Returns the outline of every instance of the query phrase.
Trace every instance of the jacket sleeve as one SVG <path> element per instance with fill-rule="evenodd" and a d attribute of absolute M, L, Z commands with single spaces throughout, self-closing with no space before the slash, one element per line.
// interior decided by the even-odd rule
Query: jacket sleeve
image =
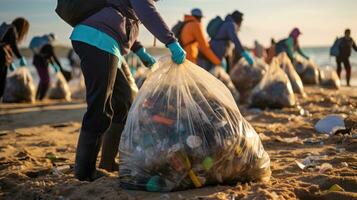
<path fill-rule="evenodd" d="M 131 51 L 135 53 L 142 48 L 143 48 L 143 46 L 139 41 L 135 41 L 132 46 L 131 49 Z"/>
<path fill-rule="evenodd" d="M 52 45 L 46 45 L 48 56 L 49 54 L 50 58 L 49 60 L 53 60 L 60 68 L 61 70 L 63 69 L 61 64 L 58 59 L 54 51 L 54 49 Z M 52 64 L 54 64 L 53 61 Z"/>
<path fill-rule="evenodd" d="M 234 25 L 232 24 L 234 23 L 230 23 L 226 26 L 228 26 L 228 31 L 227 29 L 229 38 L 234 44 L 235 45 L 235 49 L 240 56 L 244 51 L 244 50 L 238 37 L 236 29 Z"/>
<path fill-rule="evenodd" d="M 173 42 L 177 41 L 173 34 L 168 27 L 156 9 L 153 0 L 131 0 L 131 3 L 133 8 L 139 19 L 146 28 L 160 41 L 166 45 L 167 45 Z"/>
<path fill-rule="evenodd" d="M 221 61 L 219 59 L 211 49 L 209 44 L 207 40 L 205 39 L 203 31 L 201 26 L 197 23 L 197 27 L 195 27 L 195 38 L 199 45 L 199 48 L 200 50 L 204 55 L 207 58 L 215 65 L 220 65 L 221 63 Z"/>
<path fill-rule="evenodd" d="M 297 40 L 296 45 L 296 49 L 298 53 L 302 56 L 307 59 L 309 59 L 309 58 L 302 50 Z"/>
<path fill-rule="evenodd" d="M 19 60 L 22 56 L 18 48 L 17 43 L 16 34 L 14 28 L 11 28 L 10 31 L 12 31 L 8 33 L 10 34 L 9 37 L 9 43 L 11 48 L 13 52 Z"/>
<path fill-rule="evenodd" d="M 357 53 L 357 47 L 355 42 L 354 41 L 353 39 L 352 42 L 352 47 Z"/>

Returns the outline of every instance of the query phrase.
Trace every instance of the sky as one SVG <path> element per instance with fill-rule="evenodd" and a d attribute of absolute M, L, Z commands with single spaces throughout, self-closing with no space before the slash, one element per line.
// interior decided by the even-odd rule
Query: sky
<path fill-rule="evenodd" d="M 209 20 L 218 15 L 223 17 L 230 13 L 236 9 L 244 13 L 244 21 L 239 36 L 242 42 L 246 46 L 252 46 L 254 41 L 257 40 L 263 44 L 268 45 L 272 37 L 278 40 L 286 37 L 292 28 L 299 27 L 303 33 L 300 39 L 301 46 L 327 46 L 331 45 L 336 37 L 342 35 L 345 28 L 352 28 L 352 35 L 357 41 L 357 0 L 161 0 L 155 4 L 167 24 L 171 27 L 193 8 L 197 7 L 201 8 L 205 16 L 203 23 L 205 27 Z M 71 27 L 61 20 L 54 11 L 57 0 L 0 0 L 0 22 L 4 21 L 11 22 L 15 17 L 22 16 L 28 18 L 30 22 L 30 31 L 26 41 L 23 42 L 22 46 L 27 46 L 30 39 L 34 36 L 52 32 L 56 34 L 59 43 L 66 45 L 70 45 L 69 36 L 71 32 Z M 153 45 L 153 36 L 143 27 L 141 27 L 139 39 L 144 45 L 149 46 Z"/>

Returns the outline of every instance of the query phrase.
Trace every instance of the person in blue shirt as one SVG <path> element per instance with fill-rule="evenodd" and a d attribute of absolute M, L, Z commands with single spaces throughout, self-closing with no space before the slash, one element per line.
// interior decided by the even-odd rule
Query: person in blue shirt
<path fill-rule="evenodd" d="M 231 14 L 227 15 L 223 23 L 220 27 L 215 37 L 210 40 L 210 44 L 211 48 L 215 54 L 221 61 L 230 55 L 235 54 L 245 58 L 251 66 L 254 62 L 252 58 L 244 49 L 238 36 L 239 31 L 243 21 L 243 15 L 244 14 L 237 10 Z M 200 58 L 198 62 L 199 65 L 209 71 L 211 69 L 215 66 L 206 59 Z M 236 52 L 230 52 L 233 48 L 231 48 L 231 44 L 234 44 L 234 51 Z"/>
<path fill-rule="evenodd" d="M 102 155 L 99 167 L 110 171 L 114 171 L 118 170 L 118 165 L 115 161 L 115 158 L 118 153 L 118 149 L 121 133 L 123 130 L 128 112 L 135 96 L 125 75 L 117 66 L 121 66 L 122 56 L 127 54 L 131 51 L 135 52 L 147 67 L 151 67 L 156 61 L 145 49 L 137 39 L 139 32 L 139 23 L 141 23 L 160 41 L 170 50 L 172 59 L 176 64 L 182 64 L 185 60 L 186 54 L 156 9 L 153 0 L 106 0 L 109 5 L 87 18 L 75 27 L 71 35 L 72 45 L 74 50 L 78 55 L 81 61 L 81 66 L 85 81 L 86 91 L 87 110 L 84 116 L 78 142 L 75 163 L 75 177 L 80 180 L 92 181 L 98 177 L 96 166 L 97 156 L 102 143 Z"/>

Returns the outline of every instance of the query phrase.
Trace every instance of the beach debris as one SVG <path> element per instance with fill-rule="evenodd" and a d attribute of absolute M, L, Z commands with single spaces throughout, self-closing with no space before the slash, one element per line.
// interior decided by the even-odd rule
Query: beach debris
<path fill-rule="evenodd" d="M 336 147 L 336 151 L 340 153 L 345 152 L 347 150 L 344 148 L 340 148 Z"/>
<path fill-rule="evenodd" d="M 347 162 L 341 162 L 341 165 L 344 167 L 348 167 L 349 166 Z"/>
<path fill-rule="evenodd" d="M 308 138 L 303 141 L 305 145 L 322 145 L 320 146 L 324 145 L 324 142 L 321 140 L 312 138 Z"/>
<path fill-rule="evenodd" d="M 344 121 L 344 118 L 340 115 L 329 115 L 321 119 L 316 123 L 315 128 L 319 133 L 323 133 L 333 135 L 337 131 L 346 129 Z"/>
<path fill-rule="evenodd" d="M 341 192 L 345 191 L 340 185 L 336 184 L 332 185 L 328 190 L 328 192 Z"/>
<path fill-rule="evenodd" d="M 312 61 L 305 58 L 298 54 L 295 54 L 294 57 L 295 59 L 294 66 L 297 72 L 301 78 L 303 83 L 304 84 L 315 85 L 319 83 L 319 69 L 317 65 Z"/>
<path fill-rule="evenodd" d="M 61 166 L 53 167 L 52 169 L 52 173 L 58 176 L 60 176 L 64 174 L 64 172 L 70 169 L 70 166 L 68 165 L 63 165 Z"/>
<path fill-rule="evenodd" d="M 331 164 L 327 163 L 323 163 L 322 165 L 318 167 L 319 171 L 319 173 L 324 173 L 329 170 L 333 169 L 333 166 Z"/>
<path fill-rule="evenodd" d="M 298 141 L 299 141 L 299 139 L 296 135 L 296 137 L 287 138 L 283 138 L 279 136 L 278 135 L 275 139 L 276 141 L 288 143 L 294 143 Z"/>
<path fill-rule="evenodd" d="M 47 153 L 46 152 L 45 158 L 49 159 L 51 162 L 62 162 L 68 160 L 67 158 L 59 157 L 55 154 L 51 152 Z"/>
<path fill-rule="evenodd" d="M 322 159 L 326 157 L 327 156 L 308 156 L 302 160 L 302 162 L 295 160 L 295 161 L 299 168 L 303 169 L 302 170 L 310 168 L 315 168 L 317 165 L 317 161 Z"/>

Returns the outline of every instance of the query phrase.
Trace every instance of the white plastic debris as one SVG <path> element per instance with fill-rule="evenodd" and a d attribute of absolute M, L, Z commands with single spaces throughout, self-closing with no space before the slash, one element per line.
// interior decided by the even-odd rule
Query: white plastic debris
<path fill-rule="evenodd" d="M 315 129 L 320 133 L 330 134 L 330 135 L 334 134 L 334 132 L 338 130 L 345 129 L 345 127 L 344 118 L 340 115 L 329 115 L 324 118 L 318 121 L 315 126 Z"/>

